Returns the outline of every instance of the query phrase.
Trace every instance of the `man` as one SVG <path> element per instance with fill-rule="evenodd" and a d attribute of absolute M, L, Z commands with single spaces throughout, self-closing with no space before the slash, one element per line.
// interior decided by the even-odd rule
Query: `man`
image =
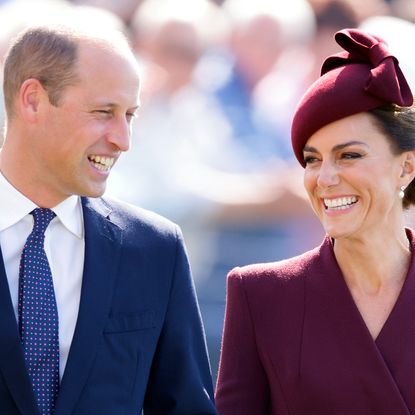
<path fill-rule="evenodd" d="M 128 150 L 132 120 L 138 107 L 139 81 L 135 58 L 123 37 L 88 33 L 63 27 L 26 29 L 15 41 L 6 58 L 4 72 L 4 90 L 7 124 L 4 144 L 0 154 L 0 242 L 2 257 L 0 270 L 0 413 L 10 415 L 89 415 L 186 414 L 215 414 L 209 365 L 199 312 L 181 233 L 176 225 L 150 212 L 118 202 L 101 199 L 111 168 L 122 152 Z M 40 232 L 36 212 L 44 213 L 54 219 Z M 42 291 L 48 277 L 53 281 L 52 290 Z M 46 310 L 41 307 L 43 300 L 48 295 Z M 56 371 L 56 382 L 49 378 L 52 371 Z M 57 365 L 51 362 L 58 352 Z M 35 338 L 40 331 L 44 339 Z"/>

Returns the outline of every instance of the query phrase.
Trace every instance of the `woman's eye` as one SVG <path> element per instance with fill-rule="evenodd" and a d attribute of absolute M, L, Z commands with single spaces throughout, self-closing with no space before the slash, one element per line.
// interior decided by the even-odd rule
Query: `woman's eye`
<path fill-rule="evenodd" d="M 354 159 L 362 157 L 363 156 L 359 153 L 351 152 L 345 152 L 347 153 L 343 153 L 341 157 L 344 159 Z"/>
<path fill-rule="evenodd" d="M 308 155 L 310 156 L 305 156 L 304 158 L 304 162 L 306 165 L 311 164 L 319 160 L 314 156 Z"/>

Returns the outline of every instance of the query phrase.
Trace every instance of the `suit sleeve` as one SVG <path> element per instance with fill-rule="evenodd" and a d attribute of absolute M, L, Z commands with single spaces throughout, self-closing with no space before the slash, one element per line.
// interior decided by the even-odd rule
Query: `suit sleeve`
<path fill-rule="evenodd" d="M 269 388 L 267 378 L 261 362 L 256 343 L 253 319 L 250 312 L 246 293 L 243 286 L 244 282 L 237 268 L 228 275 L 227 286 L 227 295 L 224 330 L 216 393 L 216 405 L 220 415 L 262 415 L 269 414 Z"/>
<path fill-rule="evenodd" d="M 177 230 L 177 238 L 176 259 L 168 307 L 153 363 L 144 405 L 144 415 L 206 415 L 217 414 L 213 400 L 213 391 L 212 380 L 204 332 L 194 286 L 184 244 L 180 230 Z"/>

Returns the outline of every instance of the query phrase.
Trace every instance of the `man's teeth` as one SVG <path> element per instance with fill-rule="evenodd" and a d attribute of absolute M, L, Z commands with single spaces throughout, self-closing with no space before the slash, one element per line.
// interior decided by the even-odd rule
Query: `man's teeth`
<path fill-rule="evenodd" d="M 113 166 L 115 159 L 110 157 L 106 157 L 97 155 L 91 155 L 93 156 L 89 156 L 89 160 L 93 163 L 94 167 L 100 170 L 104 171 L 108 170 Z"/>
<path fill-rule="evenodd" d="M 324 199 L 324 202 L 327 208 L 337 210 L 346 209 L 351 205 L 357 202 L 357 198 L 354 196 L 350 196 L 352 197 L 345 197 L 333 199 Z"/>

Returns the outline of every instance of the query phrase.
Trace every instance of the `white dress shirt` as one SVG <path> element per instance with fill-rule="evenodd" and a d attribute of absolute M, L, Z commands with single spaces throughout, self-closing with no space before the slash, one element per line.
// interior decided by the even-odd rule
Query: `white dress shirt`
<path fill-rule="evenodd" d="M 59 318 L 60 375 L 61 380 L 65 367 L 76 324 L 79 307 L 85 249 L 83 219 L 81 203 L 79 196 L 71 196 L 52 209 L 56 215 L 48 227 L 45 234 L 45 250 L 51 269 Z M 18 317 L 18 288 L 20 259 L 25 242 L 33 227 L 33 216 L 29 214 L 37 206 L 11 185 L 0 172 L 0 245 L 12 301 L 17 321 Z"/>

